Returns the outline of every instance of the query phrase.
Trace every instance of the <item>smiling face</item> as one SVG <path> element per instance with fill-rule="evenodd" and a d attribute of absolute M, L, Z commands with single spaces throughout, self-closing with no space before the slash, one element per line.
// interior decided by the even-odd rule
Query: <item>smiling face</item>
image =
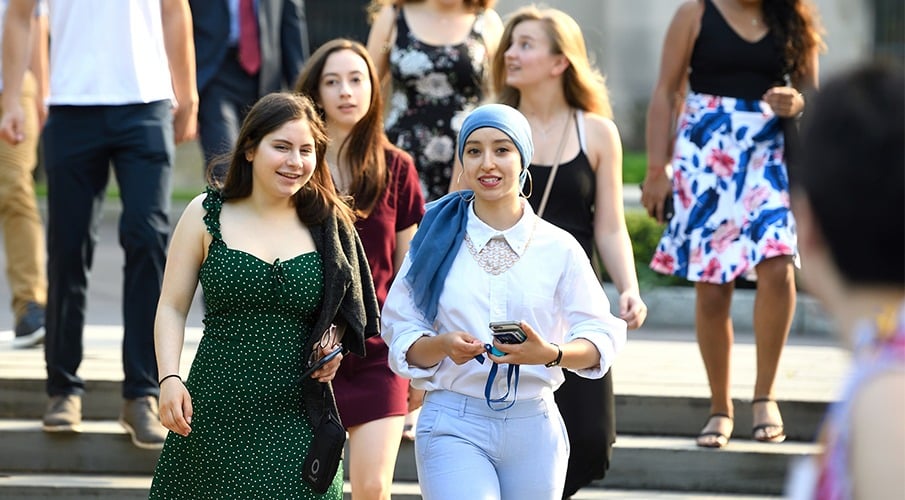
<path fill-rule="evenodd" d="M 516 25 L 512 30 L 510 45 L 504 53 L 505 63 L 505 83 L 518 89 L 561 75 L 566 66 L 564 56 L 560 54 L 554 54 L 550 38 L 546 30 L 544 21 L 538 20 L 525 20 Z"/>
<path fill-rule="evenodd" d="M 329 129 L 336 127 L 349 130 L 366 115 L 370 107 L 372 84 L 369 74 L 367 62 L 351 50 L 339 50 L 329 55 L 326 61 L 320 77 L 318 89 L 319 103 L 323 108 Z"/>
<path fill-rule="evenodd" d="M 316 160 L 315 141 L 308 122 L 304 120 L 294 120 L 286 123 L 269 134 L 265 135 L 254 150 L 246 152 L 246 159 L 252 163 L 253 186 L 277 197 L 290 197 L 300 190 L 311 178 L 315 170 Z"/>
<path fill-rule="evenodd" d="M 518 201 L 520 190 L 519 175 L 522 169 L 520 153 L 511 138 L 499 129 L 488 127 L 475 129 L 466 139 L 462 159 L 463 169 L 462 180 L 470 189 L 474 190 L 477 203 L 509 203 Z"/>

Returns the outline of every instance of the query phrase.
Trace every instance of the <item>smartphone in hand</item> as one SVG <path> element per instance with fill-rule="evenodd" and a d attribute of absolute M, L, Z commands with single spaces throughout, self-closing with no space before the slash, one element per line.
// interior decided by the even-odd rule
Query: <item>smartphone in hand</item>
<path fill-rule="evenodd" d="M 527 335 L 521 327 L 520 322 L 516 321 L 502 321 L 498 322 L 491 322 L 489 325 L 493 333 L 494 338 L 499 342 L 505 344 L 517 344 L 522 343 L 527 339 Z"/>
<path fill-rule="evenodd" d="M 342 346 L 337 345 L 334 350 L 316 360 L 315 362 L 311 363 L 301 376 L 302 379 L 310 377 L 313 373 L 322 367 L 328 362 L 333 359 L 342 352 Z"/>

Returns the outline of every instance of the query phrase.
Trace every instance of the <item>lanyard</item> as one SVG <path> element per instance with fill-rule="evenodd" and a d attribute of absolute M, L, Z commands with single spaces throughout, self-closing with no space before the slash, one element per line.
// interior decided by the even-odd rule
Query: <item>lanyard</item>
<path fill-rule="evenodd" d="M 489 408 L 495 411 L 503 411 L 513 406 L 516 401 L 519 379 L 520 365 L 507 365 L 507 377 L 506 375 L 507 386 L 505 394 L 498 398 L 491 398 L 492 387 L 500 365 L 496 363 L 492 363 L 485 387 L 485 399 Z M 512 400 L 506 405 L 502 407 L 495 407 L 494 403 L 505 403 L 509 397 L 510 392 L 512 392 Z M 512 383 L 513 375 L 515 380 L 514 387 Z"/>

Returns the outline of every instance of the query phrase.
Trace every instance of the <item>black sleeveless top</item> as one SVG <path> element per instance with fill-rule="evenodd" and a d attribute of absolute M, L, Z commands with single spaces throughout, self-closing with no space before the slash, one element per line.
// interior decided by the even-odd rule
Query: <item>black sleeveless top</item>
<path fill-rule="evenodd" d="M 695 42 L 690 62 L 691 73 L 689 79 L 690 87 L 694 92 L 759 101 L 768 88 L 779 85 L 784 85 L 784 57 L 782 48 L 776 41 L 773 34 L 769 32 L 756 42 L 749 42 L 739 36 L 731 27 L 711 0 L 705 0 L 699 35 Z"/>
<path fill-rule="evenodd" d="M 596 175 L 584 150 L 584 142 L 582 127 L 578 127 L 580 148 L 578 154 L 572 159 L 559 165 L 544 213 L 541 218 L 568 232 L 579 242 L 590 259 L 594 244 L 593 233 L 594 204 L 596 196 Z M 538 211 L 553 165 L 542 165 L 530 164 L 529 169 L 533 183 L 531 195 L 528 200 L 534 210 Z M 576 120 L 582 119 L 581 113 L 576 113 Z"/>

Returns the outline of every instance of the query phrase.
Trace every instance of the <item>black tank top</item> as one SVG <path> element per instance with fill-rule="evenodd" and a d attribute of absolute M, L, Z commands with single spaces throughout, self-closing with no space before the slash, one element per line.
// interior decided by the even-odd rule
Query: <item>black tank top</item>
<path fill-rule="evenodd" d="M 570 233 L 581 245 L 590 259 L 594 243 L 593 230 L 594 205 L 596 197 L 596 175 L 584 150 L 584 140 L 583 127 L 577 125 L 577 121 L 584 119 L 579 111 L 576 115 L 576 125 L 579 131 L 580 150 L 574 158 L 566 162 L 561 162 L 552 186 L 549 198 L 542 218 Z M 531 195 L 528 200 L 534 210 L 537 211 L 552 169 L 552 165 L 543 165 L 531 164 L 529 168 L 533 183 Z"/>
<path fill-rule="evenodd" d="M 705 0 L 699 35 L 695 42 L 690 62 L 691 71 L 689 81 L 692 90 L 701 93 L 753 100 L 759 100 L 767 89 L 779 85 L 784 85 L 784 59 L 782 49 L 776 41 L 773 34 L 769 32 L 756 42 L 749 42 L 739 36 L 726 21 L 711 0 Z"/>

